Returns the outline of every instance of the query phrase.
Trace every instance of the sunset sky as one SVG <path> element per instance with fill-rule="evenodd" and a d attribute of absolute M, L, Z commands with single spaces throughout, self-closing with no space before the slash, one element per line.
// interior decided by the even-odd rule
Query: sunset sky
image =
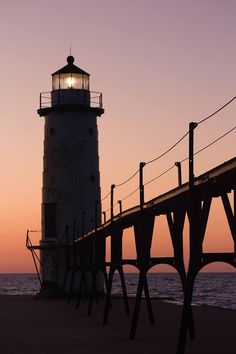
<path fill-rule="evenodd" d="M 1 167 L 0 242 L 0 272 L 34 272 L 32 259 L 25 247 L 26 229 L 40 230 L 41 216 L 42 161 L 43 151 L 43 133 L 44 119 L 37 115 L 40 91 L 51 91 L 51 74 L 65 65 L 71 44 L 75 64 L 91 74 L 90 81 L 91 90 L 103 92 L 105 113 L 99 120 L 99 149 L 102 197 L 109 192 L 111 184 L 119 184 L 131 176 L 138 168 L 139 162 L 151 160 L 166 150 L 186 132 L 190 121 L 198 121 L 210 114 L 236 95 L 236 72 L 235 68 L 236 50 L 235 42 L 236 26 L 236 2 L 232 0 L 71 0 L 64 1 L 58 0 L 0 0 L 0 40 L 1 46 L 0 67 L 1 133 L 0 140 Z M 236 100 L 219 114 L 196 129 L 196 150 L 200 149 L 235 126 Z M 209 224 L 205 248 L 209 251 L 232 251 L 232 243 L 221 205 L 215 202 Z M 235 131 L 196 157 L 195 174 L 199 174 L 235 156 Z M 188 142 L 186 138 L 180 145 L 164 158 L 144 168 L 144 178 L 146 182 L 157 176 L 178 161 L 188 156 Z M 145 201 L 177 185 L 176 169 L 148 185 L 145 191 Z M 124 186 L 115 190 L 115 201 L 122 199 L 138 187 L 138 179 L 135 178 Z M 171 248 L 165 230 L 164 220 L 159 229 L 164 231 L 159 241 L 158 254 L 168 255 Z M 124 254 L 130 257 L 132 252 L 131 230 L 127 232 Z M 123 202 L 124 209 L 138 203 L 137 193 Z M 217 263 L 213 270 L 233 269 Z M 183 165 L 184 181 L 188 180 L 185 165 Z M 109 207 L 108 198 L 103 205 L 104 211 Z M 188 245 L 186 225 L 185 250 Z M 33 239 L 38 242 L 36 233 Z"/>

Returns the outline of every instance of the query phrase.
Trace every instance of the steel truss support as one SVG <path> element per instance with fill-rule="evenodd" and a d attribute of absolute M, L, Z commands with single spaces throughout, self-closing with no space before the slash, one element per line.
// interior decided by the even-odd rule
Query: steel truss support
<path fill-rule="evenodd" d="M 104 236 L 100 235 L 96 235 L 94 239 L 94 255 L 93 259 L 92 278 L 92 282 L 91 289 L 89 297 L 88 314 L 90 316 L 92 312 L 93 301 L 96 297 L 96 301 L 98 302 L 98 295 L 99 295 L 97 291 L 96 282 L 99 275 L 100 274 L 102 274 L 104 278 L 106 293 L 108 292 L 108 280 L 107 275 L 105 258 L 106 244 L 106 239 Z"/>
<path fill-rule="evenodd" d="M 110 234 L 111 240 L 111 258 L 110 267 L 107 286 L 107 291 L 103 319 L 103 325 L 107 325 L 108 319 L 109 310 L 111 307 L 111 294 L 113 278 L 115 271 L 119 272 L 122 288 L 124 303 L 127 316 L 130 312 L 126 287 L 124 276 L 122 260 L 122 247 L 123 229 L 119 227 L 112 225 Z"/>
<path fill-rule="evenodd" d="M 138 321 L 139 314 L 143 290 L 144 290 L 147 308 L 149 316 L 149 320 L 151 324 L 154 324 L 154 318 L 150 298 L 147 280 L 147 273 L 150 267 L 150 254 L 153 232 L 155 216 L 147 214 L 143 212 L 136 221 L 134 225 L 135 240 L 137 256 L 137 265 L 140 271 L 139 276 L 138 286 L 136 296 L 129 337 L 131 340 L 135 338 L 136 329 Z"/>
<path fill-rule="evenodd" d="M 233 205 L 234 211 L 232 208 L 226 191 L 218 192 L 217 196 L 205 189 L 204 193 L 199 193 L 196 189 L 191 191 L 191 198 L 188 212 L 190 227 L 190 258 L 185 290 L 184 300 L 178 344 L 177 350 L 177 354 L 184 354 L 186 343 L 186 336 L 188 324 L 191 319 L 191 305 L 195 280 L 200 270 L 207 264 L 218 261 L 223 261 L 230 264 L 236 268 L 235 252 L 236 236 L 235 195 L 235 188 L 233 191 Z M 203 253 L 203 245 L 212 199 L 214 197 L 220 197 L 222 201 L 234 244 L 234 253 Z"/>
<path fill-rule="evenodd" d="M 136 249 L 138 258 L 137 263 L 140 270 L 139 279 L 134 309 L 129 337 L 131 340 L 135 338 L 143 290 L 144 291 L 150 324 L 154 324 L 154 318 L 149 293 L 147 278 L 147 274 L 151 267 L 160 264 L 168 264 L 174 267 L 177 271 L 181 280 L 183 291 L 186 283 L 186 275 L 183 258 L 183 230 L 186 212 L 184 201 L 181 201 L 184 203 L 177 204 L 172 212 L 166 210 L 166 216 L 168 224 L 175 257 L 162 257 L 152 258 L 150 254 L 153 232 L 155 218 L 155 214 L 148 214 L 140 216 L 136 224 L 134 225 L 135 231 Z M 191 316 L 191 320 L 189 324 L 189 329 L 191 338 L 195 337 L 194 330 L 193 320 Z"/>

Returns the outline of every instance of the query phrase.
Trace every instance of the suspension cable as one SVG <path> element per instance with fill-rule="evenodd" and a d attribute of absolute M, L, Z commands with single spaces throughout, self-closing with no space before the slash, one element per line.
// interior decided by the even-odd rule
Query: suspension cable
<path fill-rule="evenodd" d="M 194 153 L 194 155 L 196 155 L 207 149 L 207 148 L 211 146 L 229 134 L 236 129 L 236 126 L 230 129 L 230 130 L 223 134 L 219 137 L 199 150 Z M 165 174 L 171 170 L 176 166 L 174 165 L 173 165 L 167 169 L 159 175 L 149 181 L 144 184 L 144 186 L 149 184 L 156 180 L 157 179 L 161 177 Z M 182 163 L 188 160 L 190 158 L 188 157 L 187 157 L 180 161 L 180 163 Z"/>
<path fill-rule="evenodd" d="M 178 141 L 167 150 L 160 155 L 153 159 L 147 162 L 146 161 L 146 165 L 150 164 L 164 156 L 178 145 L 189 133 L 190 132 L 186 132 Z"/>
<path fill-rule="evenodd" d="M 198 122 L 197 123 L 198 125 L 204 122 L 212 117 L 218 113 L 222 110 L 232 102 L 236 99 L 236 96 L 235 96 L 227 102 L 222 106 L 214 112 L 208 116 L 204 118 Z"/>
<path fill-rule="evenodd" d="M 175 165 L 173 165 L 170 167 L 162 173 L 149 181 L 144 184 L 144 186 L 145 186 L 151 183 L 157 179 L 161 177 L 174 168 L 175 168 Z"/>
<path fill-rule="evenodd" d="M 146 165 L 150 164 L 158 160 L 163 157 L 176 147 L 189 133 L 189 131 L 187 131 L 179 140 L 168 149 L 161 154 L 155 158 L 146 162 Z M 227 102 L 222 106 L 211 114 L 199 121 L 197 124 L 198 125 L 206 121 L 221 111 L 236 99 L 236 96 L 235 96 Z M 203 148 L 195 153 L 193 154 L 195 155 L 199 153 L 207 148 L 212 145 L 235 129 L 235 127 L 220 137 Z M 116 187 L 119 187 L 125 184 L 134 178 L 139 172 L 139 170 L 138 170 L 126 180 L 116 185 Z M 156 177 L 152 180 L 144 184 L 145 185 L 149 184 L 150 183 L 163 175 L 173 168 L 175 167 L 173 166 L 172 166 L 160 175 Z M 101 201 L 104 201 L 111 193 L 110 191 Z M 181 163 L 187 160 L 189 158 L 186 158 L 179 162 L 181 162 Z M 131 195 L 137 191 L 136 189 L 135 192 L 132 192 Z M 125 199 L 129 197 L 130 195 L 126 197 L 125 198 Z"/>
<path fill-rule="evenodd" d="M 139 187 L 137 188 L 132 192 L 128 195 L 122 199 L 120 200 L 123 201 L 127 199 L 134 194 L 139 190 Z"/>
<path fill-rule="evenodd" d="M 107 197 L 111 194 L 111 190 L 106 196 L 101 199 L 101 202 L 105 200 L 106 198 L 107 200 Z"/>
<path fill-rule="evenodd" d="M 201 152 L 203 151 L 217 142 L 226 136 L 234 130 L 236 129 L 236 126 L 235 126 L 228 131 L 213 141 L 207 145 L 196 152 L 193 154 L 196 155 Z"/>
<path fill-rule="evenodd" d="M 116 184 L 116 187 L 119 187 L 125 184 L 134 178 L 139 172 L 139 170 L 137 170 L 133 175 L 123 182 L 122 182 L 118 184 Z"/>

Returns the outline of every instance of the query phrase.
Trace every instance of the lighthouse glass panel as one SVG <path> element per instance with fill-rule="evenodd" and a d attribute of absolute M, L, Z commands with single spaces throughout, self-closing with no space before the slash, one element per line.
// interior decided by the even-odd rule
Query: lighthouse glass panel
<path fill-rule="evenodd" d="M 83 75 L 83 86 L 84 90 L 89 90 L 89 76 L 87 75 Z"/>
<path fill-rule="evenodd" d="M 67 74 L 54 75 L 52 79 L 52 84 L 53 90 L 66 89 L 78 89 L 89 90 L 89 78 L 87 75 L 70 73 L 65 73 Z"/>
<path fill-rule="evenodd" d="M 60 88 L 59 83 L 59 75 L 54 75 L 52 78 L 52 90 L 58 90 Z"/>

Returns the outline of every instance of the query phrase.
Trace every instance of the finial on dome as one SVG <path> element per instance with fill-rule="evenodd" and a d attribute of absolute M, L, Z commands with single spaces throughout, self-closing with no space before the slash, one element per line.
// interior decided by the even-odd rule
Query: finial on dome
<path fill-rule="evenodd" d="M 74 62 L 74 57 L 70 55 L 70 56 L 67 57 L 67 61 L 69 65 L 72 65 Z"/>

